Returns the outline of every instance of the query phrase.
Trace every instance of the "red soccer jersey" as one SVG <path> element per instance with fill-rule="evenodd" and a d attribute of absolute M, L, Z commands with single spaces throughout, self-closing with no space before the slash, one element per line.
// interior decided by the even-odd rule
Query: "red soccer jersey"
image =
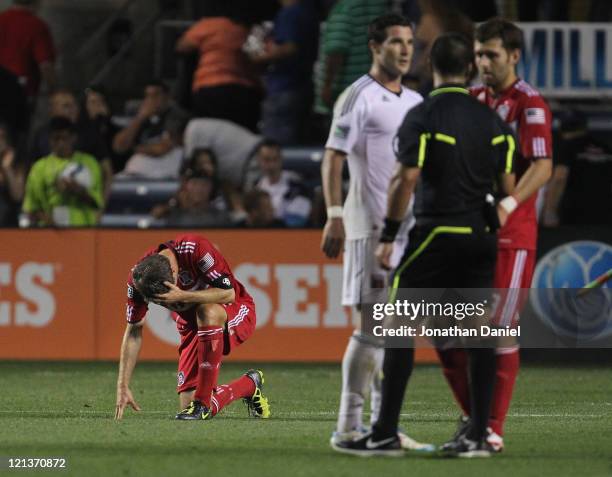
<path fill-rule="evenodd" d="M 519 150 L 516 156 L 515 170 L 517 177 L 517 182 L 528 168 L 533 160 L 541 158 L 552 158 L 552 135 L 551 131 L 552 115 L 545 100 L 536 90 L 523 80 L 519 79 L 497 97 L 494 97 L 486 86 L 477 86 L 469 89 L 472 95 L 496 111 L 503 120 L 510 125 L 514 132 Z M 537 195 L 537 191 L 528 199 L 518 206 L 498 233 L 498 248 L 522 249 L 535 250 L 537 238 L 537 218 L 535 206 Z"/>
<path fill-rule="evenodd" d="M 222 276 L 228 277 L 235 291 L 235 302 L 253 303 L 252 297 L 248 294 L 245 288 L 234 276 L 226 260 L 212 243 L 200 235 L 190 234 L 185 234 L 151 249 L 143 256 L 141 260 L 164 249 L 168 249 L 172 251 L 177 259 L 179 267 L 177 285 L 182 290 L 196 291 L 209 288 L 214 280 Z M 129 323 L 137 323 L 143 319 L 148 309 L 148 304 L 135 288 L 133 282 L 131 270 L 128 279 L 126 318 Z M 172 313 L 178 328 L 192 327 L 196 323 L 189 323 L 189 317 L 194 320 L 194 313 Z"/>
<path fill-rule="evenodd" d="M 52 62 L 55 58 L 55 50 L 51 34 L 45 22 L 28 10 L 20 8 L 11 8 L 0 14 L 0 65 L 9 70 L 19 78 L 26 80 L 25 88 L 29 95 L 35 95 L 38 89 L 39 79 L 39 65 L 46 62 Z"/>

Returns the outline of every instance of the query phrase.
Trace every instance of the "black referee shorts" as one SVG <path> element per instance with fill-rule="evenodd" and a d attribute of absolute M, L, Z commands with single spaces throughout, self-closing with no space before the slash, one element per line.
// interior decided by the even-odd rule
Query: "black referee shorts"
<path fill-rule="evenodd" d="M 497 236 L 486 231 L 486 225 L 480 217 L 454 217 L 447 219 L 437 218 L 433 220 L 420 219 L 410 233 L 409 242 L 399 266 L 394 273 L 393 288 L 492 288 L 497 254 Z"/>

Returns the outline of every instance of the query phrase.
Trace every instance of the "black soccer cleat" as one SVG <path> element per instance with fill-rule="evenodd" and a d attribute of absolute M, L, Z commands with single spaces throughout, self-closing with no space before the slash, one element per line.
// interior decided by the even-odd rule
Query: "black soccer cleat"
<path fill-rule="evenodd" d="M 459 420 L 456 431 L 452 438 L 448 441 L 440 446 L 439 450 L 443 452 L 447 452 L 447 448 L 451 450 L 453 449 L 457 440 L 461 437 L 465 436 L 470 429 L 471 421 L 469 416 L 462 415 Z"/>
<path fill-rule="evenodd" d="M 341 453 L 364 457 L 376 456 L 395 457 L 401 457 L 405 455 L 405 452 L 401 445 L 400 439 L 396 434 L 387 438 L 376 440 L 373 439 L 373 433 L 369 432 L 359 439 L 355 440 L 349 440 L 337 442 L 331 441 L 331 445 L 334 450 Z"/>
<path fill-rule="evenodd" d="M 212 419 L 213 416 L 211 410 L 204 406 L 200 401 L 194 400 L 190 404 L 187 408 L 179 412 L 175 417 L 176 420 L 207 420 Z"/>
<path fill-rule="evenodd" d="M 494 450 L 485 438 L 478 440 L 479 441 L 469 439 L 465 436 L 461 436 L 454 441 L 449 442 L 445 444 L 445 449 L 442 451 L 444 455 L 449 457 L 470 458 L 487 458 L 496 452 Z"/>

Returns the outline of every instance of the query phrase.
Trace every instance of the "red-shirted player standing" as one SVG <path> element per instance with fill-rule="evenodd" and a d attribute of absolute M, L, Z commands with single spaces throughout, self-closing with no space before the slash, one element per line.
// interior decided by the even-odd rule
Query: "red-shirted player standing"
<path fill-rule="evenodd" d="M 215 416 L 223 407 L 237 399 L 244 398 L 253 417 L 266 418 L 270 416 L 268 401 L 262 394 L 263 375 L 261 371 L 251 370 L 229 384 L 216 386 L 222 357 L 248 339 L 256 327 L 255 303 L 244 287 L 234 276 L 225 259 L 209 241 L 199 235 L 185 234 L 148 251 L 131 271 L 128 279 L 127 304 L 127 327 L 123 338 L 117 386 L 116 419 L 121 419 L 125 408 L 129 405 L 135 410 L 141 410 L 128 387 L 142 342 L 142 328 L 149 301 L 171 309 L 180 336 L 177 390 L 182 411 L 176 415 L 176 419 L 183 420 L 209 419 Z"/>
<path fill-rule="evenodd" d="M 494 285 L 495 289 L 508 289 L 496 307 L 495 318 L 500 326 L 509 326 L 516 322 L 523 299 L 522 289 L 530 288 L 535 264 L 537 229 L 537 221 L 535 205 L 538 190 L 549 180 L 552 170 L 551 113 L 544 99 L 535 89 L 517 76 L 516 66 L 520 58 L 523 41 L 522 31 L 511 22 L 495 17 L 478 26 L 475 37 L 476 64 L 484 85 L 470 89 L 473 95 L 496 111 L 514 130 L 518 147 L 516 166 L 517 185 L 513 193 L 499 202 L 498 211 L 503 225 L 498 234 L 498 251 Z M 513 389 L 519 366 L 518 344 L 497 349 L 497 369 L 488 441 L 495 451 L 503 450 L 503 427 L 512 396 Z M 467 367 L 467 355 L 463 349 L 449 349 L 438 351 L 445 375 L 466 417 L 470 414 Z"/>

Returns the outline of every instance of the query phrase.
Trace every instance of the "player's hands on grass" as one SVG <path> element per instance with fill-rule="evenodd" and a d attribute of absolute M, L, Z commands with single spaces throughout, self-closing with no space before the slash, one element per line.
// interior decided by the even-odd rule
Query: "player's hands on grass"
<path fill-rule="evenodd" d="M 115 416 L 115 420 L 121 420 L 123 416 L 124 411 L 128 405 L 131 406 L 134 411 L 141 411 L 140 407 L 133 397 L 130 389 L 126 386 L 118 386 L 117 391 L 117 395 Z"/>
<path fill-rule="evenodd" d="M 345 233 L 342 218 L 332 218 L 327 220 L 323 232 L 321 248 L 328 258 L 336 258 L 342 250 L 345 239 Z"/>
<path fill-rule="evenodd" d="M 170 289 L 165 293 L 156 295 L 156 302 L 163 306 L 164 305 L 178 303 L 187 301 L 187 293 L 171 282 L 165 281 L 164 284 Z"/>
<path fill-rule="evenodd" d="M 387 270 L 391 270 L 391 258 L 393 250 L 393 242 L 387 243 L 379 243 L 375 252 L 375 255 L 379 263 L 383 269 Z"/>

